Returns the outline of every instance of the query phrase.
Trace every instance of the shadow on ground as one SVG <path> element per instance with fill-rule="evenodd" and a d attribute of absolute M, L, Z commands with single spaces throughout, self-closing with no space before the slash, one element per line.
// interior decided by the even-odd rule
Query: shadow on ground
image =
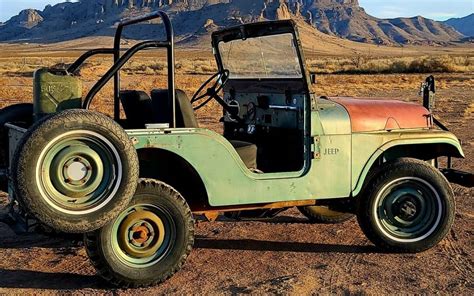
<path fill-rule="evenodd" d="M 225 239 L 227 240 L 201 238 L 197 237 L 195 243 L 194 248 L 199 249 L 211 249 L 234 250 L 270 251 L 281 252 L 299 252 L 322 253 L 381 253 L 381 251 L 370 245 L 347 245 L 331 244 L 315 243 L 293 242 L 268 241 L 260 240 L 243 239 L 239 240 Z"/>
<path fill-rule="evenodd" d="M 22 270 L 14 270 L 0 269 L 0 288 L 12 288 L 35 289 L 57 289 L 62 290 L 90 288 L 106 288 L 98 276 L 92 275 L 82 275 L 70 273 L 51 273 L 38 271 Z"/>

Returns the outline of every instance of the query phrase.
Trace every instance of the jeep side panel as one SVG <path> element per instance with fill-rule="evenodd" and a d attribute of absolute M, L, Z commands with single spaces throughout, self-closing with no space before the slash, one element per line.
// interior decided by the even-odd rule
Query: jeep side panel
<path fill-rule="evenodd" d="M 321 198 L 341 198 L 349 196 L 351 191 L 350 180 L 350 138 L 346 136 L 329 136 L 320 137 L 320 146 L 316 142 L 313 148 L 321 151 L 322 147 L 332 147 L 328 154 L 321 153 L 320 157 L 313 159 L 310 167 L 298 172 L 258 174 L 247 169 L 235 150 L 225 138 L 215 132 L 204 129 L 172 129 L 168 130 L 137 130 L 128 132 L 137 149 L 150 148 L 164 149 L 183 157 L 198 173 L 206 188 L 210 206 L 225 206 L 245 204 L 254 204 L 283 201 L 306 200 Z"/>

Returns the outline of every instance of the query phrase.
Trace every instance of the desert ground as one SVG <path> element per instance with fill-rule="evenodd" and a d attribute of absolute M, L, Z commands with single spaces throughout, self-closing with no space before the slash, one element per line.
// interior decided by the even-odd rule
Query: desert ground
<path fill-rule="evenodd" d="M 194 249 L 183 269 L 162 285 L 148 289 L 130 290 L 113 289 L 98 276 L 89 262 L 80 236 L 65 237 L 34 234 L 17 235 L 4 224 L 0 223 L 0 294 L 132 294 L 145 295 L 168 294 L 365 294 L 373 295 L 388 294 L 429 294 L 474 295 L 474 190 L 453 185 L 456 195 L 457 207 L 455 224 L 446 239 L 433 249 L 419 254 L 395 254 L 379 252 L 365 237 L 354 219 L 338 225 L 312 225 L 295 209 L 287 210 L 274 219 L 267 221 L 231 221 L 221 218 L 216 222 L 197 221 Z M 341 69 L 354 70 L 377 66 L 390 68 L 386 65 L 396 57 L 330 57 L 323 59 L 314 55 L 309 55 L 309 64 L 318 74 L 317 95 L 334 95 L 397 98 L 401 100 L 420 101 L 418 94 L 419 85 L 427 74 L 333 74 Z M 466 158 L 454 161 L 454 168 L 474 172 L 474 59 L 465 52 L 439 58 L 453 64 L 448 73 L 435 73 L 438 83 L 436 116 L 462 140 Z M 75 52 L 30 50 L 26 46 L 16 51 L 8 46 L 0 54 L 0 107 L 19 102 L 30 102 L 32 98 L 32 71 L 41 66 L 60 66 L 71 62 L 79 53 Z M 123 87 L 149 91 L 154 88 L 164 87 L 166 82 L 165 69 L 161 56 L 152 57 L 148 55 L 133 60 L 124 68 Z M 183 51 L 178 53 L 177 86 L 191 95 L 214 69 L 210 53 Z M 92 86 L 110 62 L 103 57 L 88 63 L 80 72 L 85 91 Z M 218 121 L 221 113 L 216 105 L 210 105 L 197 113 L 201 125 L 219 131 L 221 127 Z M 111 111 L 112 86 L 108 85 L 96 100 L 94 108 L 106 113 Z M 400 65 L 430 57 L 400 56 Z M 5 204 L 7 195 L 1 194 L 1 204 Z"/>

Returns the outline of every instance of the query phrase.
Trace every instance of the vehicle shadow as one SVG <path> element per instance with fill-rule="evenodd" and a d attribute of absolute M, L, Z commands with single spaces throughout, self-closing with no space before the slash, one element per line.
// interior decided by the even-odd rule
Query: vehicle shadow
<path fill-rule="evenodd" d="M 382 251 L 371 245 L 345 245 L 333 244 L 315 243 L 293 242 L 265 241 L 267 240 L 239 239 L 235 240 L 231 239 L 210 239 L 202 237 L 196 237 L 194 248 L 201 249 L 241 250 L 264 251 L 286 252 L 319 253 L 383 253 Z"/>
<path fill-rule="evenodd" d="M 69 273 L 51 273 L 38 271 L 22 270 L 16 270 L 0 269 L 0 288 L 31 289 L 48 289 L 73 290 L 87 288 L 104 288 L 102 289 L 110 288 L 103 284 L 98 276 L 92 275 L 84 275 Z"/>
<path fill-rule="evenodd" d="M 82 236 L 75 236 L 63 235 L 62 237 L 58 235 L 53 236 L 51 235 L 48 236 L 35 233 L 30 233 L 8 237 L 0 237 L 0 249 L 13 249 L 32 248 L 36 247 L 40 248 L 57 249 L 71 248 L 78 247 L 82 246 Z"/>

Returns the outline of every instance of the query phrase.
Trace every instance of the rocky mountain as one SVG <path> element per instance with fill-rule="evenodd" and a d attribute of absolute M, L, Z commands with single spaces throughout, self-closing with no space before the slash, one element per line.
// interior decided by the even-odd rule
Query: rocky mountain
<path fill-rule="evenodd" d="M 447 43 L 459 40 L 463 36 L 450 26 L 423 17 L 388 19 L 381 19 L 368 15 L 356 0 L 183 0 L 81 0 L 77 2 L 66 2 L 52 6 L 48 4 L 43 11 L 25 10 L 0 26 L 0 41 L 54 42 L 74 39 L 87 36 L 112 36 L 115 23 L 124 18 L 158 9 L 166 10 L 170 15 L 174 24 L 177 40 L 194 42 L 202 36 L 208 36 L 209 32 L 225 26 L 267 19 L 285 19 L 292 18 L 310 25 L 322 32 L 331 35 L 361 42 L 381 44 L 416 44 Z M 161 34 L 155 25 L 143 24 L 126 29 L 126 37 L 136 39 L 146 39 Z"/>
<path fill-rule="evenodd" d="M 408 18 L 380 19 L 367 14 L 365 10 L 359 6 L 358 0 L 299 0 L 297 2 L 301 11 L 314 26 L 323 32 L 356 41 L 380 44 L 390 44 L 394 43 L 405 44 L 416 44 L 445 43 L 459 40 L 462 37 L 460 33 L 446 25 L 420 16 Z"/>
<path fill-rule="evenodd" d="M 455 28 L 456 30 L 469 37 L 474 37 L 474 13 L 471 14 L 462 18 L 452 18 L 444 22 L 447 24 Z"/>

